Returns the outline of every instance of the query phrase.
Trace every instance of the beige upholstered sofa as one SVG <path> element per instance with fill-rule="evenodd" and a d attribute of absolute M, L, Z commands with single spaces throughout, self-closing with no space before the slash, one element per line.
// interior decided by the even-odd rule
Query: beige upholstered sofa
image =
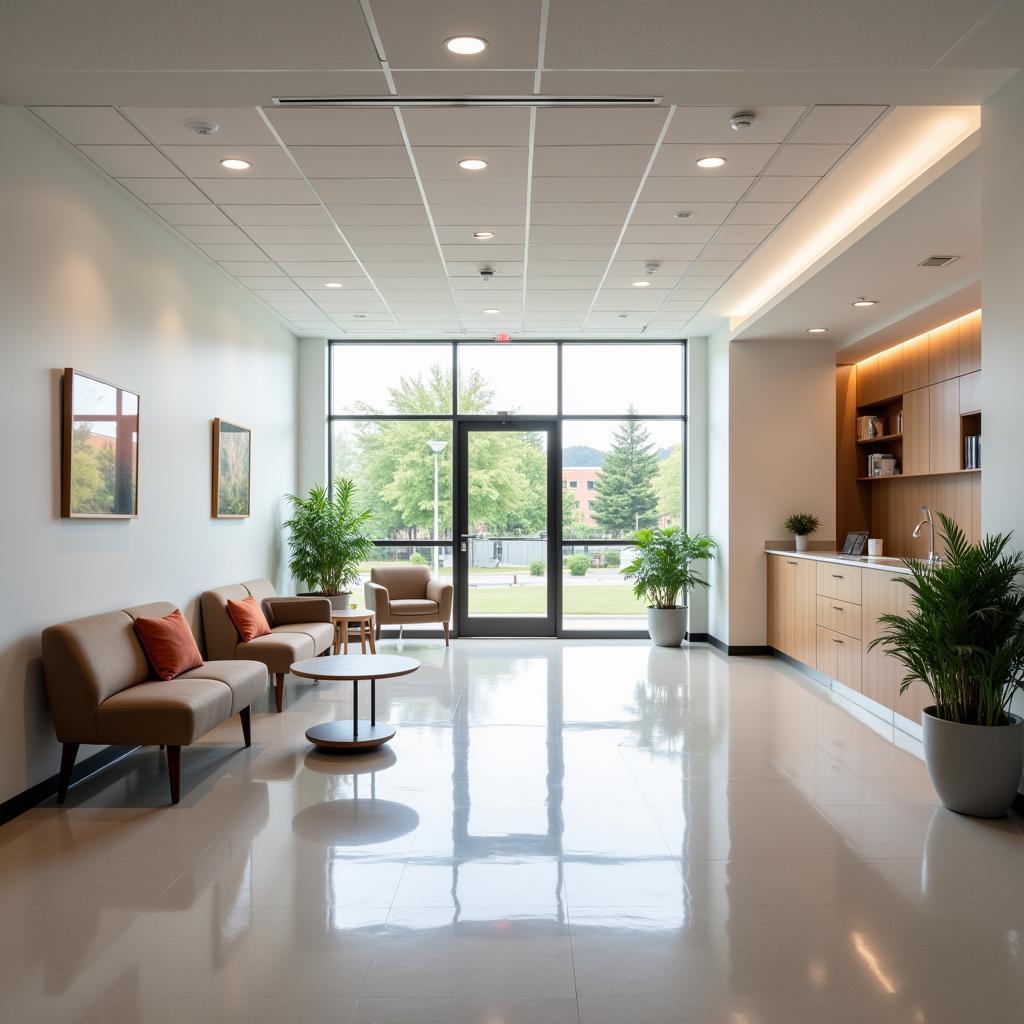
<path fill-rule="evenodd" d="M 200 598 L 206 647 L 209 657 L 220 659 L 243 659 L 263 662 L 274 676 L 277 712 L 283 711 L 284 678 L 294 662 L 314 657 L 330 651 L 334 637 L 330 600 L 325 597 L 279 597 L 270 581 L 259 579 L 206 591 Z M 227 600 L 241 601 L 252 595 L 261 605 L 272 631 L 269 635 L 242 643 L 227 610 Z"/>
<path fill-rule="evenodd" d="M 250 706 L 267 690 L 266 666 L 252 661 L 210 661 L 169 681 L 155 679 L 133 625 L 137 617 L 163 617 L 176 610 L 173 604 L 160 602 L 82 618 L 47 628 L 42 635 L 42 652 L 46 684 L 58 740 L 63 744 L 57 802 L 64 802 L 80 744 L 139 745 L 166 745 L 172 804 L 180 800 L 181 750 L 233 715 L 240 714 L 245 746 L 251 743 Z"/>
<path fill-rule="evenodd" d="M 400 626 L 416 623 L 442 623 L 446 647 L 449 643 L 449 626 L 452 607 L 453 585 L 431 577 L 429 567 L 412 565 L 393 565 L 371 569 L 370 581 L 363 586 L 366 606 L 375 611 L 378 638 L 381 625 L 396 624 Z"/>

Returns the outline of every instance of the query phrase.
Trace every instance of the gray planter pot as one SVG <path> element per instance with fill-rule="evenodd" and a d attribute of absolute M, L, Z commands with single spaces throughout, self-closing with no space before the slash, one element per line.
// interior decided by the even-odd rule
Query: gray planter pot
<path fill-rule="evenodd" d="M 343 593 L 330 596 L 332 608 L 336 611 L 343 611 L 348 609 L 350 605 L 351 593 Z"/>
<path fill-rule="evenodd" d="M 795 552 L 806 552 L 808 547 L 808 537 L 805 535 L 794 535 L 795 547 Z"/>
<path fill-rule="evenodd" d="M 657 647 L 679 647 L 685 638 L 687 615 L 687 608 L 683 606 L 673 608 L 663 609 L 648 607 L 646 612 L 647 620 L 647 627 L 652 640 Z"/>
<path fill-rule="evenodd" d="M 1016 796 L 1024 767 L 1024 718 L 1010 714 L 1011 723 L 1004 726 L 987 727 L 954 723 L 936 718 L 933 706 L 925 709 L 922 717 L 925 758 L 930 778 L 941 801 L 947 808 L 962 814 L 988 818 L 1000 817 L 1006 814 Z"/>

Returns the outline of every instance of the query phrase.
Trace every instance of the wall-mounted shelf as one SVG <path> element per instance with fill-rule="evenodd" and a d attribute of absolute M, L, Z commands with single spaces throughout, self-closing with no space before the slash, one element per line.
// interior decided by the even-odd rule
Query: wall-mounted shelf
<path fill-rule="evenodd" d="M 871 438 L 865 438 L 856 440 L 858 445 L 868 445 L 883 442 L 888 442 L 902 440 L 903 436 L 901 433 L 894 433 Z"/>

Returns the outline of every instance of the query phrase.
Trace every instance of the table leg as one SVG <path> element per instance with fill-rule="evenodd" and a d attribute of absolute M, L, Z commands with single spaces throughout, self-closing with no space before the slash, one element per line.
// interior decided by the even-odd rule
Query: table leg
<path fill-rule="evenodd" d="M 358 738 L 358 680 L 353 680 L 353 738 L 354 740 Z"/>
<path fill-rule="evenodd" d="M 375 622 L 372 618 L 367 625 L 367 629 L 371 654 L 376 654 L 375 637 L 376 631 Z"/>
<path fill-rule="evenodd" d="M 349 623 L 346 621 L 342 621 L 342 634 L 344 650 L 344 654 L 348 655 L 348 635 Z"/>
<path fill-rule="evenodd" d="M 359 621 L 359 628 L 361 649 L 361 653 L 365 655 L 366 653 L 366 645 L 365 622 L 362 620 Z"/>
<path fill-rule="evenodd" d="M 341 648 L 341 637 L 340 624 L 335 623 L 335 630 L 333 646 L 333 655 L 339 655 Z"/>
<path fill-rule="evenodd" d="M 371 678 L 371 726 L 375 726 L 376 722 L 375 699 L 375 688 L 376 680 Z"/>

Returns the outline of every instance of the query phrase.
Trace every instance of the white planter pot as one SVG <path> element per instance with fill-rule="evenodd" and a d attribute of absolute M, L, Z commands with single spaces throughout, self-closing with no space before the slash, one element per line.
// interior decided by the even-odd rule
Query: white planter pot
<path fill-rule="evenodd" d="M 940 799 L 947 808 L 962 814 L 990 818 L 1004 816 L 1015 799 L 1024 769 L 1024 718 L 1010 714 L 1010 724 L 991 727 L 960 724 L 936 718 L 933 706 L 925 709 L 922 717 L 925 760 L 931 780 Z"/>
<path fill-rule="evenodd" d="M 808 545 L 808 537 L 805 535 L 794 535 L 795 545 L 795 552 L 806 552 Z"/>
<path fill-rule="evenodd" d="M 332 608 L 336 611 L 343 611 L 349 609 L 351 593 L 344 593 L 330 596 Z"/>
<path fill-rule="evenodd" d="M 687 610 L 685 606 L 664 609 L 648 607 L 646 613 L 648 630 L 652 640 L 657 647 L 679 647 L 685 638 L 687 618 Z"/>

